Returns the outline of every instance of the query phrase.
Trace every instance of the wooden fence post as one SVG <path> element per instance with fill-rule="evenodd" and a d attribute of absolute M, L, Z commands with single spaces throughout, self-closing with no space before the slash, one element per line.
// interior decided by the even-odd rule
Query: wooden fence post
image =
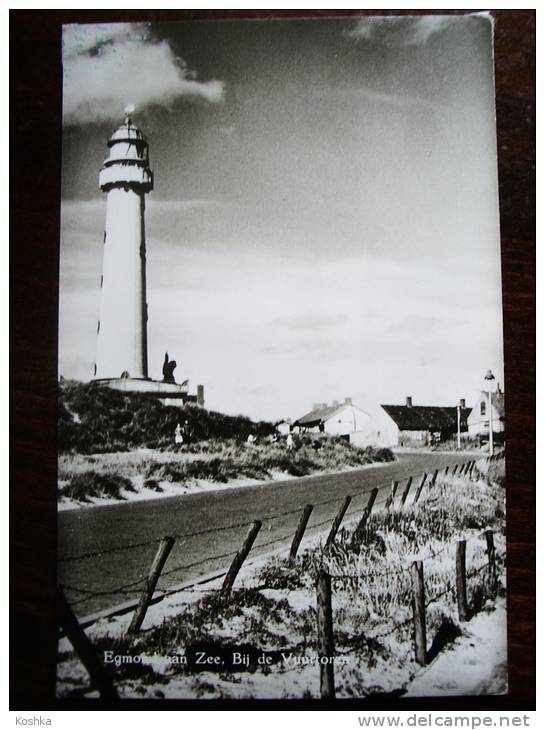
<path fill-rule="evenodd" d="M 495 556 L 494 534 L 492 530 L 486 530 L 485 535 L 487 547 L 488 565 L 488 576 L 492 595 L 495 596 L 497 592 L 497 572 Z"/>
<path fill-rule="evenodd" d="M 466 622 L 469 618 L 469 613 L 467 601 L 466 568 L 466 540 L 461 540 L 457 542 L 456 553 L 456 589 L 459 621 Z"/>
<path fill-rule="evenodd" d="M 175 542 L 175 539 L 171 537 L 163 537 L 160 542 L 159 546 L 153 561 L 138 603 L 127 631 L 127 633 L 135 633 L 139 631 L 143 622 L 159 578 L 166 561 Z"/>
<path fill-rule="evenodd" d="M 221 590 L 221 594 L 225 596 L 229 595 L 235 580 L 245 560 L 249 553 L 257 535 L 262 525 L 262 521 L 256 520 L 252 524 L 240 549 L 235 556 L 225 577 Z"/>
<path fill-rule="evenodd" d="M 426 626 L 425 597 L 423 567 L 422 561 L 415 561 L 412 565 L 413 603 L 414 636 L 415 650 L 415 656 L 416 662 L 422 666 L 426 664 Z"/>
<path fill-rule="evenodd" d="M 471 465 L 471 460 L 467 462 L 466 467 L 464 471 L 464 475 L 466 476 L 470 473 L 469 472 Z"/>
<path fill-rule="evenodd" d="M 93 645 L 80 625 L 67 602 L 61 587 L 59 587 L 57 593 L 59 617 L 59 622 L 73 647 L 90 676 L 93 687 L 97 688 L 102 699 L 111 700 L 117 700 L 118 696 L 112 678 L 100 660 Z"/>
<path fill-rule="evenodd" d="M 400 503 L 400 509 L 401 507 L 402 509 L 405 504 L 407 498 L 412 484 L 413 478 L 414 477 L 410 476 L 407 481 L 404 491 L 403 491 Z"/>
<path fill-rule="evenodd" d="M 427 479 L 427 475 L 425 472 L 422 477 L 421 481 L 417 489 L 414 499 L 413 504 L 416 504 L 418 501 Z"/>
<path fill-rule="evenodd" d="M 389 511 L 394 504 L 394 502 L 398 487 L 398 481 L 394 480 L 391 486 L 391 491 L 386 501 L 385 506 L 386 511 Z"/>
<path fill-rule="evenodd" d="M 378 488 L 373 488 L 370 493 L 370 495 L 366 507 L 365 507 L 361 518 L 354 532 L 354 537 L 357 541 L 362 538 L 366 523 L 372 511 L 373 506 L 378 492 Z"/>
<path fill-rule="evenodd" d="M 449 471 L 449 466 L 447 465 L 445 469 L 445 476 L 447 476 Z"/>
<path fill-rule="evenodd" d="M 313 509 L 313 505 L 307 504 L 304 508 L 298 525 L 295 532 L 289 554 L 289 560 L 291 561 L 295 560 L 300 543 L 302 539 L 309 519 Z"/>
<path fill-rule="evenodd" d="M 338 530 L 341 524 L 345 514 L 351 501 L 351 496 L 347 495 L 344 500 L 337 514 L 334 519 L 328 536 L 326 540 L 325 547 L 327 547 L 332 544 L 335 540 Z"/>
<path fill-rule="evenodd" d="M 335 699 L 334 668 L 334 643 L 331 598 L 331 576 L 322 570 L 319 574 L 317 582 L 317 615 L 318 637 L 318 658 L 325 661 L 320 663 L 320 694 L 322 699 L 331 700 Z"/>
<path fill-rule="evenodd" d="M 430 485 L 432 487 L 434 487 L 438 476 L 439 471 L 440 470 L 436 469 L 431 480 Z"/>
<path fill-rule="evenodd" d="M 457 472 L 458 466 L 458 465 L 459 464 L 455 464 L 453 467 L 452 471 L 451 473 L 453 477 Z"/>

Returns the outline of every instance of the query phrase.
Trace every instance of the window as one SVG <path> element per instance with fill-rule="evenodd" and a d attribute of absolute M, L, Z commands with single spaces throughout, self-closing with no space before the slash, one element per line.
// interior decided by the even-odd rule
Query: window
<path fill-rule="evenodd" d="M 480 411 L 481 415 L 485 415 L 486 413 L 486 402 L 484 401 L 482 401 L 480 405 Z"/>

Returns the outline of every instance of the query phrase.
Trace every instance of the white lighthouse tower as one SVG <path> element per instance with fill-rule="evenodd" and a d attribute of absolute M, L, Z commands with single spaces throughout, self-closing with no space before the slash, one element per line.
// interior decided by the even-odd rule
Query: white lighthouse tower
<path fill-rule="evenodd" d="M 98 323 L 96 371 L 95 379 L 115 379 L 119 378 L 148 379 L 147 342 L 145 208 L 145 195 L 153 189 L 153 174 L 149 166 L 148 145 L 146 138 L 132 122 L 133 107 L 128 106 L 124 122 L 108 140 L 109 154 L 100 172 L 99 181 L 101 190 L 107 194 L 107 205 L 101 290 L 100 318 Z"/>
<path fill-rule="evenodd" d="M 188 395 L 188 379 L 179 385 L 174 378 L 175 361 L 170 361 L 167 352 L 162 365 L 163 380 L 150 379 L 148 371 L 147 332 L 145 206 L 145 197 L 153 188 L 153 174 L 150 168 L 147 139 L 131 120 L 135 108 L 131 105 L 125 109 L 124 123 L 108 139 L 109 155 L 100 171 L 99 182 L 101 190 L 107 194 L 107 204 L 101 284 L 100 315 L 97 327 L 97 351 L 94 378 L 98 383 L 119 390 L 157 395 L 164 403 L 178 405 L 188 402 L 204 406 L 204 389 L 202 385 L 197 386 L 197 395 Z"/>

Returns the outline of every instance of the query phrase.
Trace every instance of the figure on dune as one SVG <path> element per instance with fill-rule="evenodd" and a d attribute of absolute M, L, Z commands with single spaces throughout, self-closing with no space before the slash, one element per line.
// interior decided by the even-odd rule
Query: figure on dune
<path fill-rule="evenodd" d="M 166 352 L 162 370 L 163 376 L 163 382 L 170 383 L 175 383 L 174 375 L 174 371 L 177 366 L 177 364 L 175 360 L 169 361 L 168 351 Z"/>

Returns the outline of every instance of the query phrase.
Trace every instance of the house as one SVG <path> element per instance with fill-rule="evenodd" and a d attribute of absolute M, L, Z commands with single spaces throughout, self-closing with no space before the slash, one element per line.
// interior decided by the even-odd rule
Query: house
<path fill-rule="evenodd" d="M 425 406 L 413 405 L 411 397 L 407 397 L 405 405 L 381 405 L 370 430 L 368 443 L 383 446 L 421 446 L 440 441 L 456 436 L 458 429 L 458 411 L 460 415 L 460 432 L 467 435 L 468 427 L 467 419 L 472 409 L 466 407 L 465 400 L 461 399 L 458 406 Z"/>
<path fill-rule="evenodd" d="M 345 398 L 345 402 L 334 401 L 329 405 L 325 403 L 314 403 L 312 410 L 294 422 L 293 427 L 301 432 L 320 433 L 341 436 L 354 445 L 365 445 L 366 441 L 366 435 L 370 418 L 369 414 L 353 404 L 351 398 Z"/>
<path fill-rule="evenodd" d="M 292 421 L 290 417 L 286 419 L 279 422 L 275 423 L 275 428 L 278 434 L 282 435 L 286 435 L 291 432 L 292 426 Z"/>
<path fill-rule="evenodd" d="M 485 391 L 481 391 L 479 398 L 471 410 L 467 420 L 468 424 L 468 431 L 471 436 L 481 435 L 489 433 L 490 419 L 490 406 L 489 393 Z M 504 431 L 505 414 L 504 395 L 498 383 L 496 391 L 492 393 L 491 399 L 492 403 L 492 428 L 495 433 L 500 433 Z"/>

